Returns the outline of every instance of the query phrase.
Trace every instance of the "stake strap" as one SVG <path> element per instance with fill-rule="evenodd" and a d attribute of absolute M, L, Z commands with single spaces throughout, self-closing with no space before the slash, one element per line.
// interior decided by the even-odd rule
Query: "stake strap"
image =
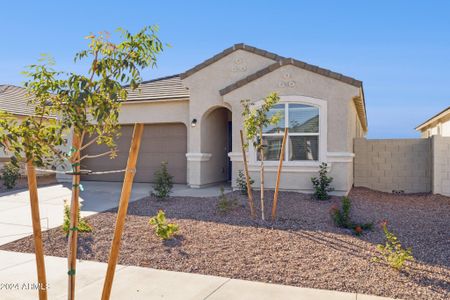
<path fill-rule="evenodd" d="M 84 188 L 82 184 L 74 184 L 72 185 L 74 188 L 78 188 L 81 190 L 79 191 L 84 191 Z"/>
<path fill-rule="evenodd" d="M 78 231 L 79 230 L 78 227 L 73 227 L 68 230 L 74 231 Z"/>
<path fill-rule="evenodd" d="M 68 275 L 70 276 L 74 276 L 76 272 L 75 273 L 75 269 L 71 269 L 68 271 Z"/>
<path fill-rule="evenodd" d="M 77 162 L 72 164 L 71 163 L 72 167 L 80 166 L 80 162 Z"/>

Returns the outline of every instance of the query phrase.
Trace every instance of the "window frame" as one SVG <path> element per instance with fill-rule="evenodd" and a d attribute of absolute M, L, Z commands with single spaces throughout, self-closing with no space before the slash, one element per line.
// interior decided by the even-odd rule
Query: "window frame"
<path fill-rule="evenodd" d="M 327 162 L 327 102 L 324 100 L 303 96 L 280 96 L 280 100 L 278 104 L 284 104 L 285 120 L 285 126 L 288 126 L 288 112 L 289 104 L 299 104 L 306 105 L 318 108 L 319 112 L 319 133 L 288 133 L 288 136 L 318 136 L 318 160 L 288 160 L 288 146 L 286 144 L 284 156 L 283 165 L 287 167 L 292 166 L 317 166 L 323 162 Z M 250 165 L 255 166 L 259 165 L 260 162 L 257 158 L 257 154 L 254 147 L 249 147 L 249 151 Z M 264 160 L 265 165 L 270 166 L 277 166 L 280 160 Z M 262 136 L 283 136 L 284 132 L 283 131 L 279 133 L 266 133 Z M 263 101 L 261 100 L 254 103 L 257 108 L 262 105 Z"/>

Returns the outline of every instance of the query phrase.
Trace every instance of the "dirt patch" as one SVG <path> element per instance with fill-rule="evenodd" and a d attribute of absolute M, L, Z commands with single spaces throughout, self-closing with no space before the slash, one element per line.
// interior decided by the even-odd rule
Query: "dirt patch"
<path fill-rule="evenodd" d="M 336 196 L 328 201 L 312 201 L 308 195 L 283 192 L 279 198 L 279 220 L 273 224 L 250 220 L 247 208 L 240 206 L 227 214 L 216 213 L 217 198 L 203 198 L 173 197 L 162 203 L 150 197 L 130 204 L 119 263 L 177 271 L 198 273 L 297 286 L 353 292 L 407 299 L 448 299 L 450 292 L 450 198 L 436 195 L 421 194 L 413 195 L 394 195 L 358 188 L 352 190 L 350 196 L 353 202 L 353 220 L 363 222 L 371 221 L 378 223 L 385 218 L 406 247 L 412 246 L 416 261 L 408 264 L 406 271 L 397 272 L 385 265 L 371 261 L 377 243 L 383 242 L 383 233 L 379 227 L 361 237 L 356 237 L 349 231 L 334 227 L 329 214 L 330 207 L 340 201 Z M 80 234 L 79 257 L 84 260 L 107 261 L 115 220 L 115 209 L 87 218 L 94 229 L 93 234 Z M 163 242 L 156 237 L 148 223 L 149 216 L 155 215 L 158 209 L 164 209 L 170 222 L 176 222 L 180 227 L 179 235 L 174 240 Z M 45 250 L 46 255 L 66 256 L 66 239 L 59 228 L 44 232 Z M 32 239 L 28 237 L 1 247 L 0 249 L 24 252 L 33 252 Z M 245 199 L 237 193 L 231 193 L 226 197 L 238 199 L 239 203 L 245 203 Z M 268 192 L 267 199 L 271 199 L 272 193 Z M 270 201 L 265 205 L 270 209 Z"/>

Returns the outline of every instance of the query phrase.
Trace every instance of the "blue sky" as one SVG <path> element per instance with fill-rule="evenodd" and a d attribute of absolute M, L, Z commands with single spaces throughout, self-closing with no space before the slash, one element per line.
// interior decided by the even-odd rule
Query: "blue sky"
<path fill-rule="evenodd" d="M 284 56 L 296 58 L 362 80 L 364 85 L 369 122 L 369 138 L 417 137 L 414 127 L 429 117 L 450 105 L 450 1 L 349 1 L 191 1 L 8 1 L 2 4 L 0 15 L 0 25 L 2 36 L 0 51 L 0 83 L 20 84 L 25 80 L 20 73 L 26 65 L 36 62 L 41 53 L 51 54 L 56 60 L 58 70 L 81 70 L 83 66 L 73 64 L 73 54 L 84 48 L 86 41 L 82 38 L 90 33 L 104 30 L 113 31 L 119 26 L 134 32 L 145 25 L 159 24 L 161 40 L 173 45 L 159 57 L 158 69 L 144 71 L 144 78 L 149 79 L 182 72 L 235 43 L 243 42 Z"/>

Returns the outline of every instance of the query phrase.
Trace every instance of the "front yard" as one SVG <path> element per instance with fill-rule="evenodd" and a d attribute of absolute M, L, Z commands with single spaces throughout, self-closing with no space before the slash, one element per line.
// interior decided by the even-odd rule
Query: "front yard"
<path fill-rule="evenodd" d="M 278 221 L 274 224 L 252 221 L 246 208 L 240 205 L 226 214 L 217 212 L 218 198 L 206 198 L 172 197 L 162 203 L 151 197 L 130 203 L 119 263 L 184 272 L 189 272 L 290 285 L 361 293 L 407 299 L 448 299 L 450 291 L 450 198 L 436 195 L 421 194 L 415 195 L 393 195 L 356 187 L 350 194 L 353 203 L 352 218 L 358 222 L 374 222 L 374 230 L 357 237 L 349 230 L 337 228 L 332 221 L 329 212 L 333 205 L 340 203 L 340 198 L 335 197 L 328 201 L 311 200 L 309 195 L 283 192 L 279 197 Z M 107 262 L 116 216 L 115 209 L 87 218 L 93 229 L 93 233 L 80 233 L 79 259 Z M 373 262 L 372 257 L 376 254 L 375 245 L 384 242 L 384 234 L 377 224 L 385 219 L 405 247 L 412 247 L 416 261 L 408 263 L 404 271 L 397 271 L 382 263 Z M 163 209 L 170 222 L 176 222 L 181 229 L 174 240 L 162 241 L 156 237 L 148 221 L 159 209 Z M 46 255 L 66 257 L 67 253 L 66 239 L 60 227 L 43 233 Z M 0 247 L 0 249 L 24 252 L 33 252 L 32 236 Z M 236 199 L 239 204 L 246 203 L 245 198 L 236 192 L 227 194 L 228 199 Z M 267 199 L 271 199 L 272 193 L 268 192 Z"/>

